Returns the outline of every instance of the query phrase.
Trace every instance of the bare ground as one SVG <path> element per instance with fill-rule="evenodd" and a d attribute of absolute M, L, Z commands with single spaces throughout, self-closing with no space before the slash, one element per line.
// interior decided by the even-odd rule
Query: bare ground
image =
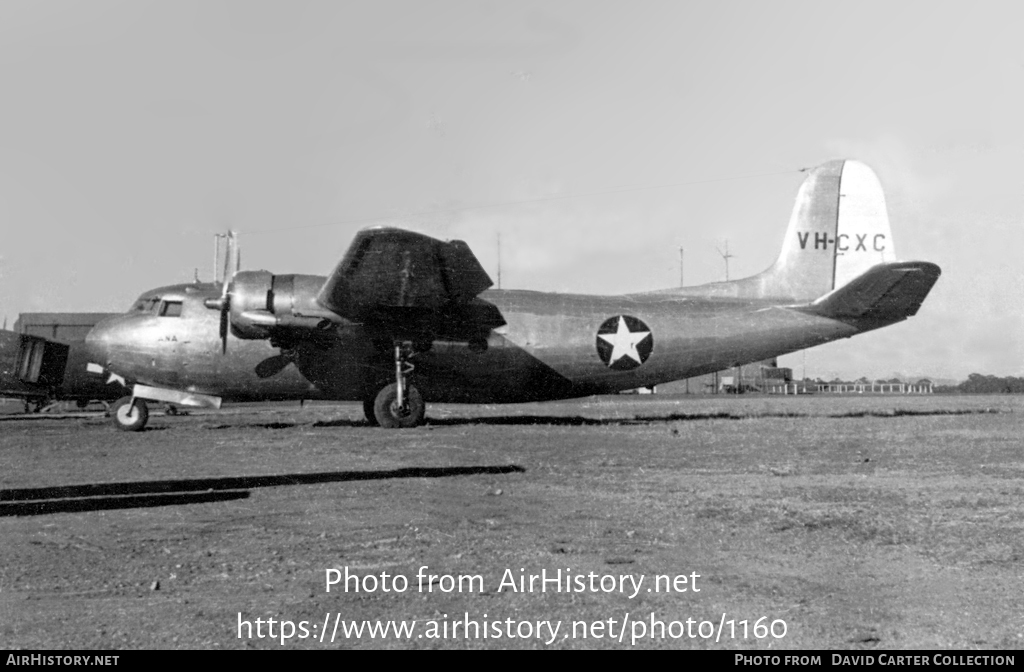
<path fill-rule="evenodd" d="M 638 648 L 1019 648 L 1024 642 L 1020 603 L 1024 582 L 1024 399 L 1009 397 L 817 397 L 613 398 L 504 407 L 440 406 L 428 409 L 429 425 L 415 430 L 389 431 L 366 427 L 355 404 L 246 406 L 186 417 L 152 417 L 148 432 L 124 435 L 97 414 L 61 419 L 6 419 L 0 423 L 0 648 L 338 648 L 359 647 L 487 648 L 625 648 L 651 619 L 665 623 L 666 633 L 637 638 Z M 643 578 L 640 590 L 560 592 L 498 589 L 505 571 Z M 320 637 L 339 615 L 344 620 L 417 620 L 413 637 Z M 327 569 L 362 575 L 402 575 L 410 580 L 406 592 L 324 590 Z M 238 621 L 272 617 L 306 625 L 288 640 L 238 636 Z M 429 574 L 481 577 L 474 586 L 445 593 L 443 580 L 418 588 L 416 574 L 425 565 Z M 561 621 L 558 637 L 507 637 L 508 628 L 539 621 Z M 501 639 L 465 636 L 461 621 L 500 622 Z M 657 576 L 688 576 L 687 592 L 653 590 Z M 447 639 L 426 635 L 430 623 L 450 626 Z M 785 637 L 755 636 L 754 624 L 760 621 Z"/>

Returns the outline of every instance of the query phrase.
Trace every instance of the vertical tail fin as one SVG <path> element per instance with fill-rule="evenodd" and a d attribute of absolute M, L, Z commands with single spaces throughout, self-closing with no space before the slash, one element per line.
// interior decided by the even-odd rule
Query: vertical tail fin
<path fill-rule="evenodd" d="M 799 191 L 779 259 L 769 270 L 759 276 L 767 296 L 785 296 L 800 300 L 812 300 L 846 284 L 876 264 L 895 261 L 893 242 L 882 188 L 875 173 L 862 162 L 848 160 L 829 162 L 810 171 Z"/>
<path fill-rule="evenodd" d="M 716 283 L 678 290 L 683 295 L 730 296 L 742 298 L 777 298 L 801 302 L 814 300 L 846 284 L 877 264 L 895 261 L 893 242 L 882 189 L 876 174 L 862 162 L 836 159 L 811 170 L 799 190 L 779 257 L 772 267 L 756 276 L 732 282 Z"/>

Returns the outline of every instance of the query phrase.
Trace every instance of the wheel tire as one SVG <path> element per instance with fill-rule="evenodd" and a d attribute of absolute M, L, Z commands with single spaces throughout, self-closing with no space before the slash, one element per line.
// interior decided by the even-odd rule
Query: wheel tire
<path fill-rule="evenodd" d="M 375 397 L 369 397 L 364 399 L 363 404 L 364 415 L 369 425 L 374 427 L 379 426 L 379 424 L 375 414 Z"/>
<path fill-rule="evenodd" d="M 141 399 L 136 399 L 132 404 L 132 397 L 126 396 L 118 400 L 111 409 L 111 416 L 116 427 L 122 431 L 141 431 L 145 426 L 148 420 L 148 408 L 146 402 Z"/>
<path fill-rule="evenodd" d="M 415 387 L 408 386 L 406 391 L 408 412 L 402 413 L 397 407 L 397 383 L 392 383 L 382 389 L 378 394 L 374 403 L 374 415 L 379 425 L 385 428 L 408 428 L 415 427 L 423 422 L 425 411 L 425 406 L 421 396 Z"/>

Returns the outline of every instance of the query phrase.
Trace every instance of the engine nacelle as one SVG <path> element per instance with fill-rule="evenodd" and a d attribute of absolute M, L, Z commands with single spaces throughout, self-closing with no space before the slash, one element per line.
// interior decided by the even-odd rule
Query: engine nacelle
<path fill-rule="evenodd" d="M 315 304 L 315 292 L 310 290 L 317 287 L 317 279 L 310 276 L 282 275 L 276 276 L 267 271 L 246 271 L 236 273 L 229 287 L 231 332 L 238 338 L 250 340 L 270 338 L 273 328 L 323 329 L 331 326 L 332 320 L 324 309 Z"/>
<path fill-rule="evenodd" d="M 268 313 L 271 307 L 274 275 L 267 271 L 241 271 L 234 275 L 228 289 L 230 312 L 229 321 L 232 333 L 237 337 L 243 339 L 269 339 L 270 333 L 266 325 L 258 324 L 256 320 L 248 319 L 244 313 L 260 312 Z"/>

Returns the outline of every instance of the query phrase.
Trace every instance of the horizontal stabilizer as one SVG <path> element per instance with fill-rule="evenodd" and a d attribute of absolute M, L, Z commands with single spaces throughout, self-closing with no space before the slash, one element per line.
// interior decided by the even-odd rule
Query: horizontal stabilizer
<path fill-rule="evenodd" d="M 889 321 L 899 321 L 915 314 L 941 273 L 937 265 L 927 262 L 894 262 L 876 265 L 841 287 L 818 299 L 804 308 L 807 312 L 835 319 L 855 319 Z"/>

